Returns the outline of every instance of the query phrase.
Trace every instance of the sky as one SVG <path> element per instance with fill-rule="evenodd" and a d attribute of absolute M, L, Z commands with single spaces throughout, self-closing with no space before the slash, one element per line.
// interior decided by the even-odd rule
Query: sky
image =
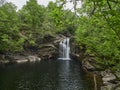
<path fill-rule="evenodd" d="M 17 6 L 17 9 L 21 9 L 23 5 L 25 5 L 27 3 L 25 2 L 30 0 L 5 0 L 8 2 L 11 2 Z M 39 4 L 46 6 L 48 6 L 46 5 L 50 2 L 48 1 L 53 1 L 54 2 L 56 0 L 37 0 Z"/>
<path fill-rule="evenodd" d="M 11 2 L 17 6 L 17 10 L 21 9 L 23 5 L 25 5 L 27 3 L 25 2 L 30 0 L 5 0 L 8 2 Z M 37 0 L 39 4 L 46 6 L 48 5 L 49 1 L 51 1 L 55 2 L 55 0 Z M 71 9 L 72 11 L 73 7 L 73 4 L 72 3 L 68 3 L 64 6 L 66 6 L 65 9 Z M 80 7 L 81 3 L 78 3 L 77 7 Z"/>

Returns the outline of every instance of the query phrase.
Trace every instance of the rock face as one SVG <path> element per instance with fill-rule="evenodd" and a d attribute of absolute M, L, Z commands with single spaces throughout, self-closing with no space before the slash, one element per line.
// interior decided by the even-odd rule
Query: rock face
<path fill-rule="evenodd" d="M 25 63 L 29 61 L 26 59 L 19 60 L 21 59 L 17 60 L 14 62 L 19 63 Z"/>
<path fill-rule="evenodd" d="M 40 61 L 42 59 L 36 56 L 30 55 L 28 57 L 28 61 L 31 62 Z"/>
<path fill-rule="evenodd" d="M 21 63 L 32 62 L 41 61 L 41 58 L 36 55 L 31 55 L 29 54 L 24 56 L 22 55 L 14 55 L 9 57 L 12 59 L 8 60 L 0 61 L 4 64 L 15 63 Z"/>
<path fill-rule="evenodd" d="M 27 56 L 15 56 L 13 60 L 13 63 L 19 63 L 32 62 L 41 61 L 41 58 L 35 55 L 29 55 Z"/>
<path fill-rule="evenodd" d="M 45 60 L 55 58 L 55 57 L 58 53 L 58 49 L 52 44 L 42 44 L 42 46 L 41 44 L 38 52 L 38 56 L 42 58 L 41 59 Z"/>
<path fill-rule="evenodd" d="M 104 86 L 101 87 L 101 90 L 120 90 L 120 81 L 118 81 L 116 76 L 118 75 L 114 75 L 114 74 L 109 71 L 111 70 L 104 70 L 106 71 L 102 71 L 101 74 Z"/>
<path fill-rule="evenodd" d="M 105 84 L 109 84 L 109 82 L 111 82 L 115 80 L 116 80 L 116 76 L 110 72 L 104 71 L 102 72 L 101 72 L 103 83 L 103 84 L 107 85 Z"/>
<path fill-rule="evenodd" d="M 118 84 L 111 84 L 104 86 L 101 87 L 101 90 L 120 90 L 120 83 Z"/>
<path fill-rule="evenodd" d="M 55 36 L 54 40 L 52 42 L 48 42 L 44 44 L 40 44 L 39 46 L 39 50 L 38 52 L 39 58 L 40 56 L 42 60 L 48 60 L 53 59 L 58 57 L 59 53 L 59 42 L 65 38 L 66 37 L 62 35 L 58 35 L 56 36 Z"/>
<path fill-rule="evenodd" d="M 82 63 L 84 68 L 90 71 L 94 71 L 95 69 L 95 67 L 88 61 L 83 61 Z"/>
<path fill-rule="evenodd" d="M 25 51 L 14 53 L 8 52 L 4 54 L 0 54 L 0 63 L 4 64 L 9 63 L 20 63 L 29 62 L 33 62 L 43 60 L 48 60 L 53 59 L 57 57 L 58 57 L 59 53 L 59 42 L 65 38 L 65 36 L 64 36 L 60 34 L 61 35 L 57 35 L 54 37 L 50 38 L 50 37 L 45 40 L 45 42 L 40 43 L 38 46 L 32 47 L 27 48 Z"/>
<path fill-rule="evenodd" d="M 101 89 L 102 90 L 113 90 L 114 86 L 114 84 L 109 84 L 111 85 L 102 86 Z"/>

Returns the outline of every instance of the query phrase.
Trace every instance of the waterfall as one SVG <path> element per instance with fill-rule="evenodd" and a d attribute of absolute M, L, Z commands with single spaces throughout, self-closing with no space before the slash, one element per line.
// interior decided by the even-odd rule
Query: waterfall
<path fill-rule="evenodd" d="M 59 59 L 66 60 L 70 60 L 70 54 L 69 56 L 70 52 L 70 47 L 69 42 L 70 38 L 65 38 L 64 40 L 59 43 Z"/>

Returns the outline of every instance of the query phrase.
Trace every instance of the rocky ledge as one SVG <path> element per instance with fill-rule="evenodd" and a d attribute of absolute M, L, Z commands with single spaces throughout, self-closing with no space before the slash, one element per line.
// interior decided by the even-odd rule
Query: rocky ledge
<path fill-rule="evenodd" d="M 12 56 L 10 60 L 1 60 L 1 62 L 0 63 L 5 64 L 19 63 L 32 62 L 41 61 L 41 58 L 35 55 L 29 55 L 25 56 L 17 55 L 16 56 Z"/>
<path fill-rule="evenodd" d="M 108 70 L 101 69 L 101 70 L 96 69 L 95 64 L 96 63 L 92 63 L 91 60 L 86 60 L 82 62 L 82 64 L 85 69 L 98 75 L 101 76 L 103 84 L 101 87 L 101 90 L 120 90 L 120 80 L 117 78 L 120 78 L 120 71 L 117 71 L 113 73 L 112 71 L 108 69 Z"/>
<path fill-rule="evenodd" d="M 84 56 L 83 53 L 78 53 L 80 54 L 73 54 L 74 57 L 78 57 L 76 58 L 82 62 L 82 65 L 83 69 L 87 70 L 87 71 L 91 72 L 96 75 L 101 77 L 102 81 L 102 85 L 100 90 L 120 90 L 120 71 L 118 71 L 112 72 L 112 71 L 108 69 L 106 70 L 102 68 L 99 68 L 98 62 L 97 64 L 94 60 L 94 57 L 93 56 L 89 56 L 88 54 L 88 56 Z M 82 60 L 81 58 L 82 56 Z"/>
<path fill-rule="evenodd" d="M 30 62 L 34 62 L 44 60 L 48 60 L 55 59 L 59 54 L 59 48 L 58 50 L 59 46 L 59 42 L 65 38 L 65 36 L 64 36 L 60 34 L 61 35 L 56 35 L 52 40 L 52 41 L 49 40 L 45 42 L 40 44 L 36 47 L 35 48 L 33 47 L 29 47 L 29 49 L 27 48 L 28 49 L 21 52 L 11 53 L 12 52 L 7 52 L 3 54 L 0 54 L 0 64 L 16 63 L 21 63 Z"/>

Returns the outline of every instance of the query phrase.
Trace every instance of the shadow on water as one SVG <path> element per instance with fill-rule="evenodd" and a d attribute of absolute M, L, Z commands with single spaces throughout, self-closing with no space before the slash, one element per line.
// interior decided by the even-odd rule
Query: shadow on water
<path fill-rule="evenodd" d="M 94 85 L 93 78 L 88 78 L 87 74 L 82 70 L 81 65 L 80 63 L 74 60 L 55 60 L 51 61 L 42 61 L 38 63 L 32 63 L 16 64 L 7 66 L 6 68 L 0 69 L 0 90 L 94 90 Z"/>

